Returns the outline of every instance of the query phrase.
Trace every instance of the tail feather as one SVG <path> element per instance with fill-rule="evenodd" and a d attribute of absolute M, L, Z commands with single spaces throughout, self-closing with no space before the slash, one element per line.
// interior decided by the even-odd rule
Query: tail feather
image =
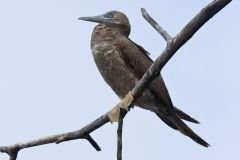
<path fill-rule="evenodd" d="M 162 120 L 169 126 L 174 129 L 178 130 L 179 131 L 190 138 L 197 143 L 205 147 L 211 146 L 209 144 L 200 137 L 183 122 L 176 114 L 172 112 L 165 114 L 164 114 L 160 112 L 159 112 L 157 113 L 156 113 L 158 117 Z"/>
<path fill-rule="evenodd" d="M 199 124 L 200 122 L 190 116 L 182 111 L 176 107 L 174 107 L 174 110 L 177 116 L 181 119 L 194 123 Z"/>
<path fill-rule="evenodd" d="M 178 130 L 175 124 L 170 120 L 169 119 L 169 118 L 164 117 L 166 116 L 160 116 L 160 114 L 157 114 L 160 119 L 164 122 L 170 127 L 176 130 Z"/>

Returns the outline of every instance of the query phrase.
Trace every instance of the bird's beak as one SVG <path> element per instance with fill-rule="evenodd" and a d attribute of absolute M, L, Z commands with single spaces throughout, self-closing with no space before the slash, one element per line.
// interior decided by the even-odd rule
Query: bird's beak
<path fill-rule="evenodd" d="M 81 20 L 88 21 L 100 23 L 105 23 L 105 24 L 109 23 L 114 22 L 114 19 L 112 18 L 105 17 L 104 14 L 102 15 L 95 16 L 89 17 L 81 17 L 77 19 Z"/>

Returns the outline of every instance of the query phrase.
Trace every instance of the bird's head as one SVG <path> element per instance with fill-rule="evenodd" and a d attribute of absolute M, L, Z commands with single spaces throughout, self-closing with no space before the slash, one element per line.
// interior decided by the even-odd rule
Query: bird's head
<path fill-rule="evenodd" d="M 124 34 L 128 36 L 130 33 L 131 29 L 129 21 L 127 17 L 124 13 L 117 11 L 111 11 L 104 14 L 96 16 L 88 17 L 81 17 L 78 19 L 88 21 L 95 22 L 107 25 L 107 26 L 117 28 Z"/>

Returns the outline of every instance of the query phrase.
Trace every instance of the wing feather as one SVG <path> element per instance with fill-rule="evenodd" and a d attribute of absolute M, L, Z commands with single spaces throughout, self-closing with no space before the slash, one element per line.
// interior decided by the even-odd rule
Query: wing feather
<path fill-rule="evenodd" d="M 152 65 L 153 61 L 149 56 L 150 55 L 144 48 L 130 40 L 130 39 L 125 37 L 121 37 L 115 42 L 115 46 L 118 50 L 120 55 L 124 62 L 129 68 L 130 71 L 139 79 L 140 79 L 151 65 Z M 151 83 L 150 83 L 148 87 L 152 92 L 155 96 L 157 96 L 162 103 L 170 109 L 173 110 L 177 114 L 179 118 L 195 123 L 199 123 L 198 121 L 174 106 L 171 100 L 169 93 L 162 77 L 160 73 L 159 74 Z"/>
<path fill-rule="evenodd" d="M 140 79 L 151 65 L 154 61 L 148 56 L 149 54 L 144 48 L 138 45 L 129 39 L 125 37 L 120 37 L 115 43 L 116 47 L 120 50 L 121 56 L 125 62 L 134 73 L 138 79 Z M 170 107 L 174 107 L 173 106 L 170 96 L 163 79 L 160 73 L 154 80 L 150 83 L 149 88 L 163 103 Z"/>

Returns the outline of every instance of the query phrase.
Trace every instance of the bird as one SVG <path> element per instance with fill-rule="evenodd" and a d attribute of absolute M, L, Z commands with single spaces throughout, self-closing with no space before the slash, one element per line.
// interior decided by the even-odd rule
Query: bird
<path fill-rule="evenodd" d="M 93 57 L 97 67 L 102 76 L 105 81 L 122 100 L 135 86 L 147 70 L 153 63 L 153 60 L 149 57 L 149 53 L 144 48 L 132 41 L 129 37 L 131 30 L 131 26 L 128 17 L 122 12 L 114 10 L 97 16 L 84 17 L 80 17 L 79 20 L 88 21 L 98 23 L 94 29 L 91 38 L 91 48 Z M 170 127 L 181 132 L 183 134 L 202 146 L 206 147 L 211 146 L 199 136 L 189 127 L 185 124 L 183 120 L 195 123 L 199 123 L 198 121 L 182 111 L 173 104 L 166 86 L 160 73 L 147 87 L 143 92 L 140 97 L 135 100 L 134 105 L 153 112 L 164 122 Z"/>

